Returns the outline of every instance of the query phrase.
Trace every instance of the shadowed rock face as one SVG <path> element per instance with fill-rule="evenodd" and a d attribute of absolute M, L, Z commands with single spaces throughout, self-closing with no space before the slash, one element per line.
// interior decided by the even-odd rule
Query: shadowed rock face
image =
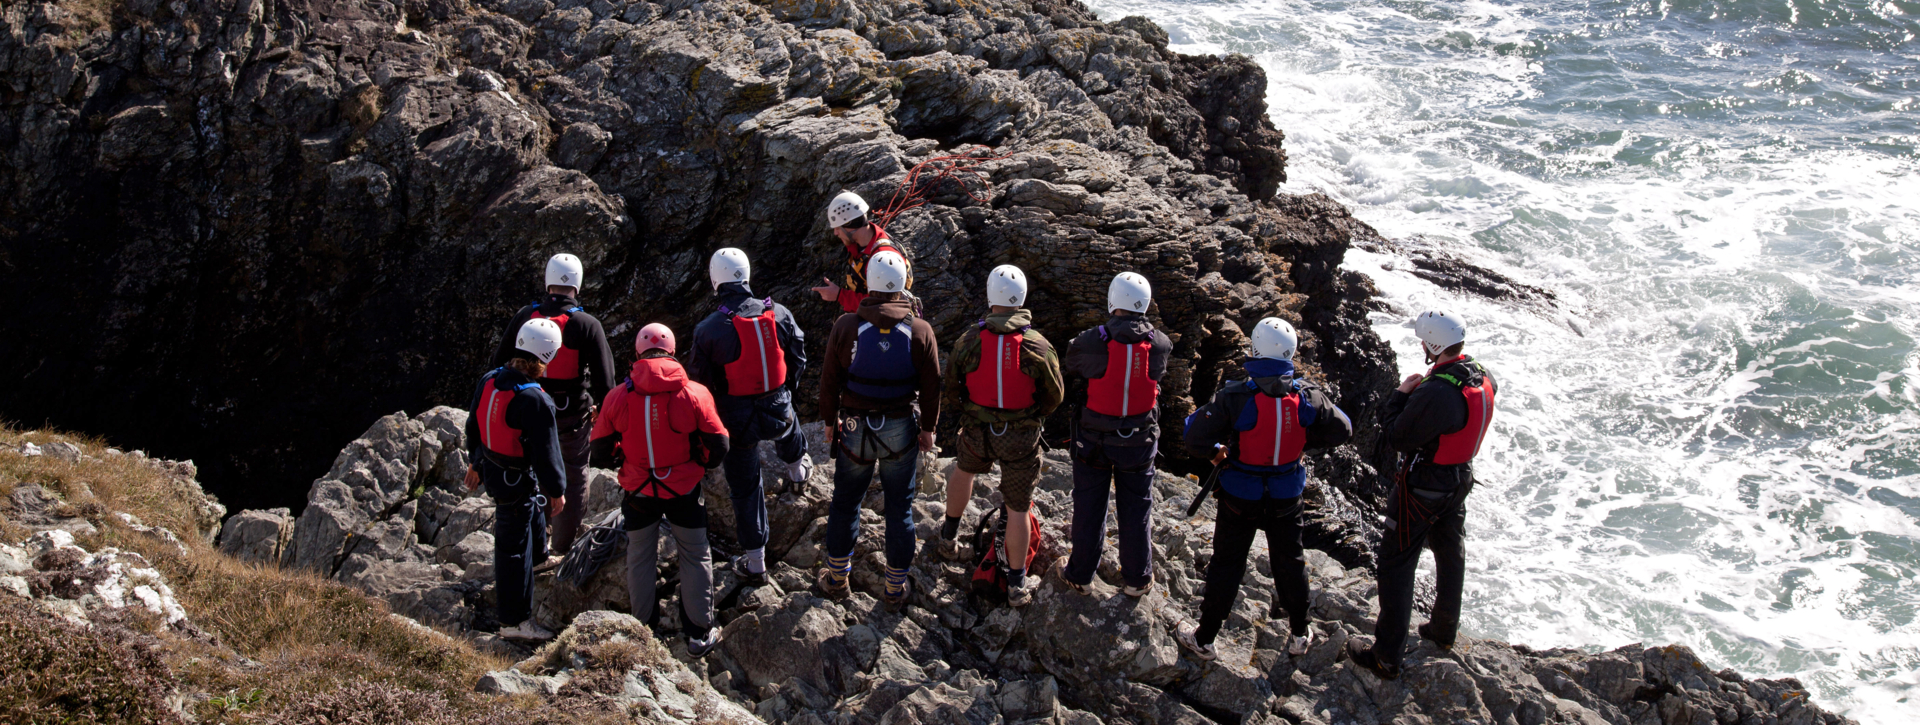
<path fill-rule="evenodd" d="M 510 312 L 536 294 L 544 258 L 564 250 L 580 255 L 590 271 L 582 302 L 606 322 L 620 352 L 639 323 L 664 320 L 684 335 L 710 309 L 704 260 L 719 245 L 746 248 L 759 271 L 756 290 L 794 306 L 817 351 L 836 310 L 804 289 L 843 267 L 820 210 L 842 188 L 884 205 L 916 163 L 983 144 L 994 157 L 964 193 L 953 181 L 926 185 L 929 201 L 888 226 L 911 252 L 929 317 L 948 341 L 973 323 L 986 270 L 1010 262 L 1029 271 L 1037 327 L 1061 341 L 1100 320 L 1107 281 L 1120 270 L 1142 271 L 1157 289 L 1156 321 L 1177 344 L 1161 404 L 1174 422 L 1223 379 L 1254 320 L 1277 313 L 1307 331 L 1302 360 L 1332 383 L 1363 431 L 1393 378 L 1388 350 L 1363 324 L 1367 282 L 1338 268 L 1348 243 L 1378 237 L 1327 198 L 1276 195 L 1286 158 L 1265 111 L 1265 78 L 1251 60 L 1170 54 L 1165 33 L 1139 17 L 1104 24 L 1077 2 L 1024 1 L 861 3 L 839 0 L 749 2 L 217 0 L 189 3 L 130 0 L 102 22 L 53 4 L 12 4 L 0 13 L 0 250 L 0 295 L 13 313 L 0 322 L 0 365 L 19 376 L 0 392 L 6 417 L 83 429 L 200 462 L 212 488 L 236 507 L 299 506 L 302 489 L 369 420 L 393 410 L 463 404 Z M 1330 480 L 1370 502 L 1369 433 L 1321 469 Z"/>

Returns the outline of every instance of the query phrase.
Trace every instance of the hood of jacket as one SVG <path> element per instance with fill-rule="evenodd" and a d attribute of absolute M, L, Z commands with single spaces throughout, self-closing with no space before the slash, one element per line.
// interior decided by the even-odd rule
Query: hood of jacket
<path fill-rule="evenodd" d="M 983 319 L 985 329 L 996 334 L 1006 335 L 1018 332 L 1032 325 L 1032 313 L 1024 307 L 1011 312 L 990 314 Z"/>
<path fill-rule="evenodd" d="M 674 392 L 686 387 L 687 378 L 684 368 L 678 361 L 670 357 L 653 357 L 638 360 L 633 364 L 629 378 L 635 392 L 649 395 Z"/>
<path fill-rule="evenodd" d="M 870 294 L 862 299 L 856 313 L 862 320 L 882 326 L 892 327 L 912 316 L 913 311 L 912 304 L 902 296 L 892 300 L 878 294 Z"/>
<path fill-rule="evenodd" d="M 1133 315 L 1127 316 L 1115 315 L 1108 320 L 1104 326 L 1110 339 L 1117 341 L 1123 344 L 1135 344 L 1150 339 L 1154 328 L 1150 321 L 1143 315 Z"/>
<path fill-rule="evenodd" d="M 544 296 L 537 305 L 537 309 L 545 316 L 552 317 L 564 313 L 570 309 L 579 305 L 576 297 L 572 295 L 548 293 Z"/>
<path fill-rule="evenodd" d="M 501 391 L 512 392 L 518 386 L 535 381 L 510 366 L 502 366 L 492 380 L 494 388 Z"/>
<path fill-rule="evenodd" d="M 1295 369 L 1292 361 L 1260 358 L 1252 358 L 1242 362 L 1242 367 L 1248 372 L 1256 386 L 1265 394 L 1275 397 L 1282 397 L 1292 392 Z"/>
<path fill-rule="evenodd" d="M 754 296 L 748 284 L 743 282 L 730 282 L 721 285 L 716 291 L 719 305 L 739 316 L 752 317 L 760 314 L 766 309 L 765 300 Z"/>

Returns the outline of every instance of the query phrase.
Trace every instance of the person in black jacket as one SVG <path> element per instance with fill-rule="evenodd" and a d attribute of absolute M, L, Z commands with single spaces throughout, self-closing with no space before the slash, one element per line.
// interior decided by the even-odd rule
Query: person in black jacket
<path fill-rule="evenodd" d="M 1351 437 L 1351 422 L 1319 386 L 1298 377 L 1292 361 L 1297 349 L 1297 336 L 1290 324 L 1277 318 L 1265 318 L 1252 332 L 1252 356 L 1242 364 L 1250 378 L 1227 382 L 1211 401 L 1188 416 L 1184 449 L 1195 458 L 1210 458 L 1219 467 L 1215 532 L 1199 623 L 1193 630 L 1180 629 L 1177 640 L 1204 661 L 1216 658 L 1213 642 L 1235 603 L 1256 532 L 1266 532 L 1277 596 L 1274 602 L 1288 614 L 1291 635 L 1287 652 L 1295 656 L 1305 655 L 1310 644 L 1309 585 L 1305 567 L 1300 517 L 1307 475 L 1301 453 L 1338 445 Z"/>
<path fill-rule="evenodd" d="M 723 248 L 711 256 L 709 270 L 719 308 L 696 326 L 687 374 L 711 392 L 733 443 L 723 463 L 736 523 L 736 536 L 743 553 L 734 563 L 735 576 L 752 585 L 766 583 L 765 547 L 770 535 L 761 467 L 759 441 L 774 440 L 776 453 L 787 466 L 784 473 L 790 482 L 805 482 L 814 467 L 792 400 L 806 367 L 804 336 L 788 309 L 768 298 L 756 298 L 750 289 L 751 265 L 742 249 Z"/>
<path fill-rule="evenodd" d="M 1380 609 L 1372 648 L 1362 647 L 1357 639 L 1348 644 L 1352 660 L 1386 679 L 1398 677 L 1410 620 L 1416 567 L 1422 548 L 1433 549 L 1436 568 L 1436 594 L 1429 621 L 1419 627 L 1419 635 L 1442 648 L 1451 648 L 1457 635 L 1464 575 L 1464 544 L 1465 500 L 1476 483 L 1471 463 L 1490 427 L 1497 384 L 1486 369 L 1463 352 L 1467 329 L 1455 314 L 1432 310 L 1417 317 L 1413 326 L 1431 368 L 1425 375 L 1411 375 L 1387 398 L 1381 418 L 1385 442 L 1403 455 L 1376 557 Z"/>
<path fill-rule="evenodd" d="M 1152 293 L 1147 278 L 1128 271 L 1116 276 L 1110 285 L 1108 307 L 1112 316 L 1106 324 L 1080 333 L 1069 345 L 1063 372 L 1088 379 L 1086 398 L 1072 443 L 1073 495 L 1072 550 L 1060 569 L 1060 577 L 1077 592 L 1087 592 L 1103 552 L 1110 495 L 1116 507 L 1123 592 L 1132 598 L 1146 595 L 1152 588 L 1150 533 L 1153 477 L 1159 437 L 1158 382 L 1165 373 L 1172 342 L 1147 319 Z"/>
<path fill-rule="evenodd" d="M 554 399 L 562 458 L 565 463 L 567 506 L 552 520 L 551 553 L 535 566 L 540 572 L 557 566 L 579 534 L 584 508 L 589 460 L 588 439 L 597 402 L 603 400 L 619 375 L 602 324 L 579 305 L 577 298 L 584 271 L 581 262 L 572 254 L 557 254 L 548 261 L 545 274 L 548 291 L 544 298 L 520 309 L 510 321 L 490 364 L 498 368 L 515 355 L 514 336 L 529 319 L 550 319 L 562 329 L 562 346 L 537 382 Z"/>
<path fill-rule="evenodd" d="M 497 506 L 494 530 L 497 613 L 503 640 L 549 640 L 554 634 L 530 618 L 534 566 L 545 549 L 546 518 L 560 511 L 567 504 L 554 402 L 536 381 L 561 345 L 562 332 L 552 320 L 536 319 L 522 325 L 516 335 L 515 355 L 505 365 L 486 374 L 478 384 L 468 407 L 470 413 L 465 429 L 470 464 L 465 481 L 469 491 L 484 485 Z"/>

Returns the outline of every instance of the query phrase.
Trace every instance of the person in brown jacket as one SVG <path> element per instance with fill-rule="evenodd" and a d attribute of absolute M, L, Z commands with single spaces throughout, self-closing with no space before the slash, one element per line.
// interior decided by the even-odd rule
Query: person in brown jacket
<path fill-rule="evenodd" d="M 1041 468 L 1041 431 L 1045 420 L 1065 397 L 1059 358 L 1047 338 L 1031 328 L 1032 313 L 1023 307 L 1028 287 L 1023 271 L 1012 265 L 1000 265 L 987 276 L 988 315 L 980 321 L 977 334 L 964 336 L 954 344 L 946 369 L 943 408 L 960 413 L 957 463 L 947 482 L 946 512 L 938 543 L 941 553 L 952 559 L 959 555 L 958 527 L 972 494 L 974 476 L 989 472 L 997 461 L 1001 469 L 1000 491 L 1005 511 L 1004 561 L 1007 568 L 1007 602 L 1017 608 L 1031 602 L 1031 589 L 1027 586 L 1025 554 L 1029 549 L 1031 494 Z"/>
<path fill-rule="evenodd" d="M 829 429 L 836 456 L 834 491 L 828 515 L 827 540 L 828 565 L 819 578 L 819 587 L 828 597 L 847 597 L 861 503 L 878 468 L 885 501 L 883 516 L 886 529 L 886 586 L 882 597 L 891 610 L 901 608 L 912 590 L 908 576 L 916 545 L 911 504 L 918 464 L 916 449 L 932 451 L 940 404 L 940 375 L 938 345 L 931 325 L 915 316 L 911 303 L 904 295 L 908 271 L 904 258 L 887 251 L 873 257 L 866 269 L 869 292 L 854 312 L 841 315 L 827 339 L 818 410 Z"/>

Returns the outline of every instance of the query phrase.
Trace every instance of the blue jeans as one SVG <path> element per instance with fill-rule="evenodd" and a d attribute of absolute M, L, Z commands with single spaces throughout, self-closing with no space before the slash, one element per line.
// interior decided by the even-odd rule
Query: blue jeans
<path fill-rule="evenodd" d="M 849 410 L 839 429 L 833 495 L 828 516 L 827 554 L 834 557 L 850 556 L 858 534 L 861 505 L 878 467 L 885 501 L 883 518 L 886 528 L 886 560 L 889 567 L 903 569 L 910 565 L 916 553 L 915 528 L 911 506 L 918 461 L 916 442 L 918 427 L 912 415 L 866 417 Z"/>
<path fill-rule="evenodd" d="M 736 536 L 741 549 L 749 551 L 767 546 L 770 533 L 766 508 L 759 443 L 774 436 L 776 452 L 781 460 L 790 463 L 797 461 L 806 453 L 807 440 L 791 410 L 788 396 L 783 394 L 760 400 L 722 395 L 717 397 L 718 411 L 730 435 L 730 448 L 723 465 L 736 522 Z"/>

